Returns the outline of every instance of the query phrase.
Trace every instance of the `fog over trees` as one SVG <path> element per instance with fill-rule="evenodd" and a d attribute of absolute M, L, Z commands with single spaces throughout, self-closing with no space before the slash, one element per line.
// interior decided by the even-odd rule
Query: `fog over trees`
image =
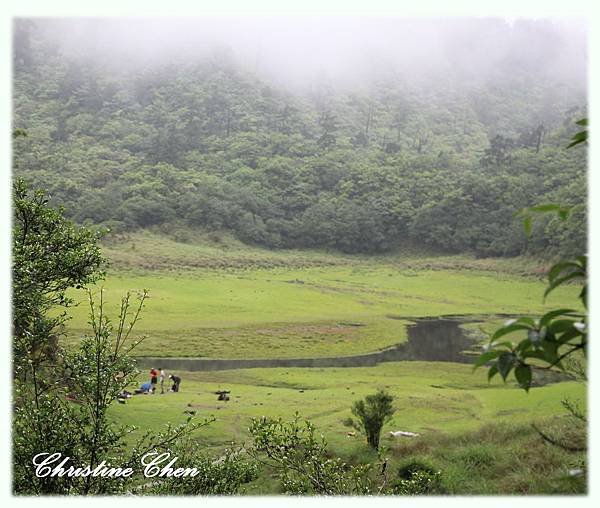
<path fill-rule="evenodd" d="M 14 141 L 14 172 L 49 190 L 55 202 L 65 204 L 67 215 L 80 222 L 107 226 L 116 233 L 152 226 L 170 231 L 188 228 L 232 233 L 243 241 L 275 248 L 302 247 L 334 248 L 349 252 L 383 252 L 410 243 L 437 250 L 492 255 L 564 255 L 585 250 L 586 152 L 563 150 L 578 127 L 573 123 L 586 114 L 586 29 L 582 20 L 472 18 L 416 19 L 410 18 L 251 18 L 19 19 L 14 25 L 14 127 L 28 132 Z M 529 241 L 513 213 L 520 208 L 556 200 L 574 207 L 567 222 L 547 217 L 536 223 Z"/>
<path fill-rule="evenodd" d="M 414 18 L 330 18 L 326 17 L 218 18 L 180 18 L 36 19 L 35 24 L 48 40 L 54 41 L 65 55 L 87 61 L 94 60 L 115 66 L 126 66 L 172 63 L 188 63 L 211 56 L 231 59 L 234 63 L 280 84 L 295 88 L 315 86 L 321 79 L 341 87 L 355 89 L 384 77 L 398 77 L 411 72 L 411 79 L 440 75 L 450 80 L 486 80 L 498 76 L 498 72 L 510 68 L 549 77 L 558 82 L 579 84 L 580 91 L 584 91 L 586 57 L 585 24 L 579 19 L 506 20 L 499 18 Z"/>

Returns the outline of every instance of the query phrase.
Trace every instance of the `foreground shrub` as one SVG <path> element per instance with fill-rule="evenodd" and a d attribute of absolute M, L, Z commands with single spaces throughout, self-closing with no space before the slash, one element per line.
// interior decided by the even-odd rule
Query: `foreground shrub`
<path fill-rule="evenodd" d="M 370 494 L 374 491 L 371 465 L 350 465 L 338 458 L 330 458 L 327 448 L 327 443 L 323 436 L 315 437 L 315 428 L 309 420 L 301 422 L 298 413 L 291 422 L 264 418 L 253 420 L 249 430 L 254 440 L 250 453 L 259 461 L 275 470 L 280 481 L 283 492 L 289 494 L 351 495 Z"/>
<path fill-rule="evenodd" d="M 400 465 L 397 471 L 397 475 L 398 479 L 392 484 L 392 490 L 393 494 L 406 495 L 440 494 L 444 492 L 441 472 L 428 463 L 415 459 L 411 459 Z"/>

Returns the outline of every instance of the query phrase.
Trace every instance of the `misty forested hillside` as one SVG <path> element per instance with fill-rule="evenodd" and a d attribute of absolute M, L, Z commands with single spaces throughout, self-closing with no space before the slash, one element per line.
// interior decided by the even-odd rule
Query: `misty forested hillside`
<path fill-rule="evenodd" d="M 40 28 L 35 22 L 21 21 L 15 27 L 13 128 L 25 129 L 27 136 L 14 139 L 14 172 L 49 190 L 54 202 L 64 204 L 68 216 L 81 223 L 107 226 L 116 233 L 163 225 L 171 231 L 189 228 L 205 231 L 230 231 L 243 242 L 275 248 L 332 248 L 347 252 L 383 252 L 408 243 L 446 252 L 464 252 L 484 256 L 507 256 L 527 253 L 548 257 L 585 251 L 586 151 L 565 149 L 577 127 L 573 122 L 585 116 L 585 83 L 569 73 L 552 69 L 553 49 L 565 43 L 550 25 L 534 30 L 533 22 L 494 27 L 511 33 L 511 44 L 486 65 L 486 47 L 457 41 L 442 67 L 380 69 L 351 86 L 319 75 L 304 87 L 291 87 L 269 73 L 245 64 L 233 51 L 219 50 L 129 65 L 86 48 L 76 53 L 53 30 Z M 515 210 L 549 201 L 575 206 L 568 222 L 545 217 L 536 222 L 527 242 Z"/>

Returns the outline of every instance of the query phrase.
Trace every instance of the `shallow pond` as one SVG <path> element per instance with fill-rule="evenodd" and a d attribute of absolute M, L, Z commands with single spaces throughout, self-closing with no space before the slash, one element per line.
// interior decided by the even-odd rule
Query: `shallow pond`
<path fill-rule="evenodd" d="M 473 361 L 473 356 L 463 353 L 474 345 L 474 339 L 470 337 L 460 325 L 469 322 L 476 322 L 480 319 L 465 319 L 441 317 L 439 318 L 419 318 L 407 327 L 407 341 L 382 351 L 360 355 L 343 357 L 283 359 L 217 359 L 195 358 L 138 358 L 138 364 L 143 367 L 159 366 L 169 370 L 202 371 L 256 368 L 291 367 L 351 367 L 372 366 L 382 362 L 405 361 L 434 361 L 468 363 Z"/>

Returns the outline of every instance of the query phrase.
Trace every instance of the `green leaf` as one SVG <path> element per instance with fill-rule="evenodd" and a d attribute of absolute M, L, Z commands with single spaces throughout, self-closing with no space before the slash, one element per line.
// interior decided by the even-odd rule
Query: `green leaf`
<path fill-rule="evenodd" d="M 541 346 L 542 344 L 543 351 L 547 362 L 552 364 L 559 358 L 557 353 L 558 349 L 558 344 L 554 341 L 542 341 Z"/>
<path fill-rule="evenodd" d="M 532 342 L 528 337 L 520 342 L 515 349 L 515 352 L 520 353 L 521 353 L 531 348 Z"/>
<path fill-rule="evenodd" d="M 493 341 L 507 334 L 511 333 L 515 331 L 524 330 L 528 330 L 533 327 L 524 324 L 518 323 L 514 323 L 507 326 L 502 327 L 495 331 L 492 337 L 492 341 Z"/>
<path fill-rule="evenodd" d="M 548 359 L 547 354 L 543 351 L 539 350 L 535 351 L 534 350 L 530 351 L 526 352 L 528 353 L 521 355 L 525 358 L 533 358 L 541 360 L 547 363 L 548 363 Z"/>
<path fill-rule="evenodd" d="M 565 331 L 558 339 L 557 344 L 561 346 L 567 344 L 573 339 L 578 337 L 582 337 L 582 339 L 585 339 L 585 334 L 583 331 L 579 330 L 574 326 Z"/>
<path fill-rule="evenodd" d="M 566 282 L 573 279 L 582 278 L 582 274 L 577 272 L 573 272 L 565 276 L 554 280 L 550 285 L 545 291 L 543 297 L 546 298 L 549 293 Z"/>
<path fill-rule="evenodd" d="M 580 271 L 581 267 L 578 263 L 572 262 L 561 262 L 556 264 L 551 267 L 548 273 L 548 278 L 550 282 L 557 278 L 566 268 L 571 268 L 575 271 Z"/>
<path fill-rule="evenodd" d="M 570 144 L 566 147 L 567 149 L 587 141 L 588 137 L 588 132 L 586 131 L 581 131 L 577 133 L 570 139 L 572 140 Z"/>
<path fill-rule="evenodd" d="M 550 323 L 548 327 L 551 332 L 555 334 L 560 334 L 574 327 L 575 321 L 567 319 L 563 319 L 561 320 L 557 320 Z"/>
<path fill-rule="evenodd" d="M 498 370 L 504 381 L 507 377 L 514 365 L 515 357 L 513 353 L 509 352 L 503 352 L 499 357 L 497 362 Z"/>
<path fill-rule="evenodd" d="M 473 368 L 475 369 L 481 366 L 487 362 L 498 357 L 501 353 L 500 351 L 489 351 L 480 355 L 475 362 Z"/>
<path fill-rule="evenodd" d="M 535 326 L 535 322 L 532 318 L 528 317 L 519 317 L 515 322 L 515 323 L 524 324 L 528 326 L 533 327 Z"/>
<path fill-rule="evenodd" d="M 568 315 L 576 311 L 572 309 L 561 308 L 563 309 L 556 309 L 544 314 L 540 320 L 540 327 L 546 326 L 548 323 L 556 317 L 563 315 Z"/>
<path fill-rule="evenodd" d="M 585 284 L 582 289 L 579 296 L 585 308 L 587 309 L 587 284 Z"/>
<path fill-rule="evenodd" d="M 528 392 L 531 386 L 532 376 L 531 368 L 529 365 L 519 364 L 515 369 L 515 376 L 520 386 Z"/>

